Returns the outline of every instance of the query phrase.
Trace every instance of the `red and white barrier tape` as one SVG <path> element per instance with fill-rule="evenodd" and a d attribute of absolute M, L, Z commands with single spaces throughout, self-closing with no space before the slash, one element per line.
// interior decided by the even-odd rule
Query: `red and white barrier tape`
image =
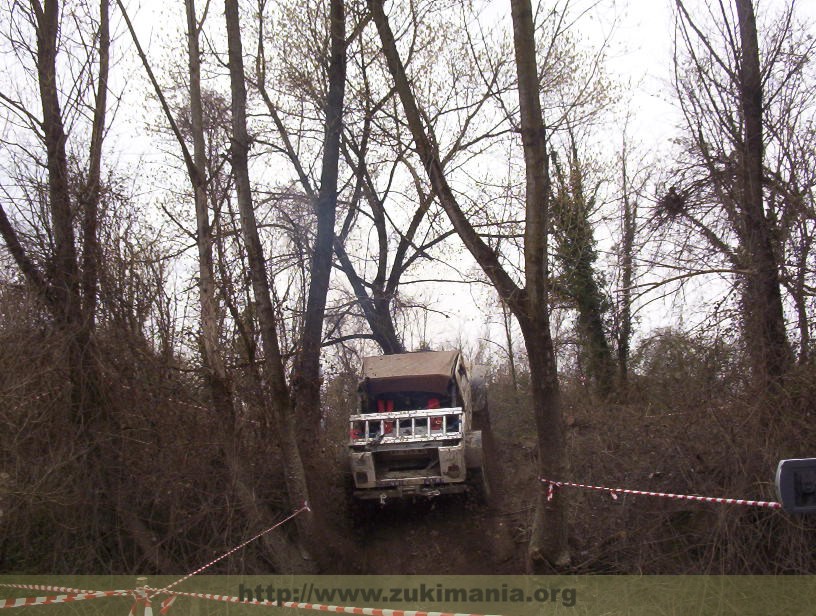
<path fill-rule="evenodd" d="M 173 587 L 201 572 L 266 534 L 286 523 L 304 511 L 311 511 L 307 502 L 302 507 L 274 525 L 259 533 L 210 562 L 162 589 L 158 590 L 145 586 L 130 590 L 96 591 L 41 585 L 9 584 L 0 584 L 0 587 L 33 590 L 53 591 L 67 593 L 62 595 L 11 599 L 0 599 L 0 608 L 61 603 L 104 597 L 121 596 L 134 596 L 134 602 L 130 611 L 130 616 L 135 616 L 140 606 L 144 606 L 144 616 L 152 616 L 152 599 L 158 595 L 165 594 L 179 594 L 168 591 Z M 169 608 L 175 600 L 175 595 L 162 600 L 160 614 L 166 614 Z"/>
<path fill-rule="evenodd" d="M 146 586 L 138 588 L 133 592 L 135 599 L 128 616 L 136 616 L 140 613 L 139 607 L 142 606 L 144 608 L 141 616 L 153 616 L 151 596 L 149 587 Z M 167 598 L 161 601 L 159 615 L 166 615 L 170 607 L 176 599 L 175 595 Z"/>
<path fill-rule="evenodd" d="M 94 591 L 80 591 L 76 589 L 63 589 L 73 591 L 69 594 L 44 597 L 36 597 L 0 600 L 0 608 L 17 607 L 63 603 L 96 598 L 120 596 L 133 596 L 135 599 L 128 616 L 136 616 L 139 606 L 143 606 L 145 616 L 153 615 L 151 598 L 160 592 L 170 595 L 162 601 L 159 615 L 165 615 L 177 597 L 184 597 L 217 601 L 228 603 L 273 607 L 277 607 L 369 616 L 492 616 L 470 613 L 436 612 L 363 607 L 340 606 L 323 604 L 294 602 L 288 601 L 248 600 L 233 596 L 186 592 L 170 590 L 160 591 L 147 587 L 142 587 L 132 590 Z M 59 587 L 24 585 L 2 584 L 1 587 L 26 589 L 51 590 Z"/>
<path fill-rule="evenodd" d="M 97 598 L 116 597 L 133 597 L 134 601 L 128 616 L 134 616 L 141 611 L 138 607 L 143 606 L 143 616 L 153 616 L 152 603 L 148 587 L 141 587 L 131 590 L 98 591 L 61 587 L 42 585 L 10 584 L 0 584 L 0 587 L 30 590 L 54 591 L 67 593 L 61 595 L 41 597 L 32 597 L 0 600 L 0 609 L 5 608 L 65 603 Z M 177 597 L 173 596 L 165 599 L 161 604 L 160 614 L 165 614 Z"/>
<path fill-rule="evenodd" d="M 39 605 L 45 605 L 66 603 L 111 596 L 116 596 L 105 593 L 87 593 L 85 594 L 68 594 L 38 597 L 28 597 L 12 599 L 0 599 L 0 609 L 6 608 L 25 607 Z"/>
<path fill-rule="evenodd" d="M 194 598 L 205 599 L 230 603 L 274 607 L 280 607 L 338 613 L 352 614 L 368 616 L 492 616 L 469 613 L 434 612 L 378 608 L 367 608 L 284 601 L 280 602 L 264 600 L 248 600 L 233 596 L 217 595 L 198 593 L 192 593 L 176 591 L 169 591 L 169 594 Z"/>
<path fill-rule="evenodd" d="M 556 488 L 567 487 L 572 487 L 607 492 L 612 494 L 613 498 L 617 498 L 616 494 L 627 494 L 703 502 L 721 504 L 732 504 L 773 509 L 782 509 L 782 504 L 778 502 L 712 497 L 655 492 L 589 485 L 570 482 L 563 482 L 555 481 L 540 477 L 541 482 L 548 484 L 547 500 L 552 501 Z"/>
<path fill-rule="evenodd" d="M 166 593 L 170 589 L 203 571 L 254 541 L 279 527 L 297 516 L 304 511 L 311 511 L 307 503 L 304 503 L 302 507 L 294 512 L 284 519 L 256 535 L 194 571 L 165 587 L 151 594 L 153 596 Z"/>
<path fill-rule="evenodd" d="M 124 590 L 106 591 L 99 591 L 83 589 L 79 589 L 59 586 L 23 584 L 18 584 L 0 583 L 0 588 L 10 588 L 28 590 L 36 590 L 52 592 L 57 592 L 71 594 L 91 594 L 101 592 L 106 592 L 130 594 L 131 591 Z"/>
<path fill-rule="evenodd" d="M 38 597 L 29 597 L 5 599 L 0 599 L 0 609 L 7 608 L 23 607 L 64 603 L 100 598 L 131 595 L 131 591 L 118 590 L 110 591 L 88 591 L 56 587 L 25 585 L 1 584 L 2 587 L 9 588 L 30 589 L 52 591 L 61 591 L 66 592 L 66 594 Z"/>

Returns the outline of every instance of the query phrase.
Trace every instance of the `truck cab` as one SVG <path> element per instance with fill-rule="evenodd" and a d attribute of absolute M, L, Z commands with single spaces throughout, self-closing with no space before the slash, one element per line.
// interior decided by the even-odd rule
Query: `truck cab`
<path fill-rule="evenodd" d="M 488 491 L 484 469 L 481 431 L 474 429 L 474 404 L 486 399 L 478 385 L 474 388 L 472 372 L 459 351 L 437 351 L 366 357 L 362 366 L 362 379 L 358 385 L 358 411 L 349 418 L 349 458 L 354 487 L 353 494 L 357 499 L 376 499 L 383 503 L 388 499 L 418 496 L 431 496 L 472 491 L 484 500 Z"/>

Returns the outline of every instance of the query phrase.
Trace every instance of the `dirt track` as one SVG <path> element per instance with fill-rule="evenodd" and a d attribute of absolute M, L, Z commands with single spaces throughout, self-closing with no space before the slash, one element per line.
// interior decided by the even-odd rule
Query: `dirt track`
<path fill-rule="evenodd" d="M 337 532 L 345 534 L 351 541 L 345 545 L 355 554 L 348 558 L 339 573 L 378 574 L 516 574 L 524 572 L 524 546 L 530 511 L 529 486 L 522 485 L 528 480 L 518 472 L 520 460 L 508 460 L 507 455 L 529 457 L 525 447 L 496 446 L 491 442 L 486 449 L 492 494 L 489 505 L 480 504 L 467 494 L 401 501 L 393 500 L 382 506 L 371 504 L 364 507 L 353 504 L 345 494 L 343 509 L 338 508 Z"/>

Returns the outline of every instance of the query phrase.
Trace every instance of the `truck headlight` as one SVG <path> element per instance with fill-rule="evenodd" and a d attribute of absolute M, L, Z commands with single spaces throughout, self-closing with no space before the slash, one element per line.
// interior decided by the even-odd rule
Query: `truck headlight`
<path fill-rule="evenodd" d="M 461 469 L 459 465 L 455 464 L 451 464 L 444 470 L 444 474 L 450 477 L 455 479 L 461 477 Z"/>

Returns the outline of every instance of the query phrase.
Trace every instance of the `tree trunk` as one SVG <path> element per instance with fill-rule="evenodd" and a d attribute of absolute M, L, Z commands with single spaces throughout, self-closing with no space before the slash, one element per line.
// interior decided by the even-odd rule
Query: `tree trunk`
<path fill-rule="evenodd" d="M 280 441 L 283 469 L 290 505 L 293 509 L 309 501 L 309 496 L 304 469 L 298 445 L 294 420 L 278 339 L 276 318 L 271 298 L 266 266 L 254 211 L 248 167 L 249 139 L 246 122 L 246 96 L 238 0 L 225 0 L 225 8 L 230 78 L 232 97 L 232 129 L 231 162 L 236 185 L 237 201 L 259 323 L 264 351 L 264 374 L 270 407 Z M 307 541 L 311 535 L 312 519 L 310 512 L 297 516 L 296 521 L 301 541 Z"/>
<path fill-rule="evenodd" d="M 798 259 L 796 280 L 791 293 L 796 311 L 797 317 L 797 324 L 800 338 L 799 343 L 798 358 L 797 358 L 799 365 L 805 365 L 809 362 L 811 341 L 810 330 L 810 323 L 807 304 L 806 278 L 807 266 L 807 251 L 803 246 L 801 249 L 801 255 Z"/>
<path fill-rule="evenodd" d="M 346 275 L 350 283 L 372 333 L 374 339 L 385 354 L 404 353 L 405 349 L 401 339 L 397 334 L 393 319 L 390 310 L 390 300 L 386 298 L 379 300 L 370 296 L 363 281 L 357 273 L 345 249 L 339 239 L 335 239 L 334 247 L 339 262 L 339 266 Z"/>
<path fill-rule="evenodd" d="M 73 223 L 72 204 L 66 150 L 66 142 L 57 84 L 57 60 L 59 21 L 61 11 L 58 1 L 46 2 L 43 9 L 35 0 L 33 6 L 37 23 L 37 68 L 43 118 L 43 136 L 47 154 L 48 200 L 54 244 L 54 254 L 50 287 L 54 298 L 54 316 L 66 335 L 68 372 L 71 384 L 71 413 L 77 424 L 87 427 L 94 423 L 104 408 L 100 404 L 99 378 L 91 329 L 83 316 L 80 288 L 80 272 Z M 99 111 L 94 120 L 95 127 L 100 121 L 104 126 L 104 113 Z M 95 220 L 93 234 L 88 240 L 92 247 L 95 235 Z M 107 50 L 100 50 L 100 57 L 107 56 Z"/>
<path fill-rule="evenodd" d="M 763 138 L 762 115 L 763 96 L 756 23 L 752 0 L 735 0 L 740 32 L 741 58 L 739 80 L 739 93 L 744 122 L 743 156 L 741 162 L 741 189 L 745 246 L 750 272 L 745 278 L 743 295 L 745 322 L 745 336 L 755 378 L 768 388 L 774 388 L 791 363 L 780 290 L 778 266 L 771 239 L 771 224 L 765 213 L 762 182 L 763 172 Z"/>
<path fill-rule="evenodd" d="M 619 256 L 621 271 L 621 283 L 618 319 L 619 323 L 617 357 L 618 355 L 619 391 L 624 398 L 628 395 L 628 371 L 632 320 L 631 309 L 633 276 L 634 278 L 633 255 L 635 234 L 636 206 L 630 201 L 629 182 L 627 172 L 627 154 L 625 141 L 621 158 L 622 178 L 622 209 L 621 216 L 622 236 Z"/>
<path fill-rule="evenodd" d="M 321 413 L 320 394 L 320 356 L 326 303 L 332 264 L 338 186 L 338 177 L 345 83 L 345 21 L 343 0 L 331 0 L 330 16 L 331 49 L 328 73 L 329 83 L 325 114 L 325 132 L 322 163 L 321 182 L 316 205 L 317 221 L 317 231 L 310 269 L 310 282 L 300 350 L 297 357 L 292 384 L 295 413 L 301 427 L 300 442 L 304 452 L 312 452 L 320 432 Z"/>
<path fill-rule="evenodd" d="M 64 131 L 56 77 L 57 36 L 59 28 L 60 7 L 58 1 L 45 2 L 44 9 L 39 8 L 39 2 L 34 2 L 37 24 L 37 69 L 43 119 L 42 126 L 47 155 L 48 195 L 54 245 L 53 284 L 60 306 L 60 319 L 64 325 L 77 326 L 81 323 L 81 313 L 77 256 L 72 218 L 72 210 L 66 149 L 66 136 Z"/>
<path fill-rule="evenodd" d="M 105 129 L 109 66 L 110 37 L 109 16 L 109 0 L 100 0 L 99 53 L 99 73 L 95 101 L 89 157 L 89 170 L 80 198 L 83 215 L 82 289 L 84 319 L 89 330 L 94 328 L 96 313 L 100 254 L 98 236 L 102 147 Z"/>
<path fill-rule="evenodd" d="M 561 414 L 560 391 L 548 320 L 535 318 L 520 320 L 521 328 L 528 354 L 534 415 L 538 438 L 538 471 L 540 477 L 555 480 L 566 476 L 565 443 Z M 528 552 L 531 573 L 544 573 L 569 565 L 570 559 L 567 542 L 568 536 L 565 495 L 560 491 L 551 502 L 547 500 L 547 486 L 540 482 L 535 487 L 535 510 Z"/>
<path fill-rule="evenodd" d="M 507 347 L 508 363 L 514 395 L 518 393 L 518 379 L 516 366 L 514 345 L 512 327 L 512 316 L 504 301 L 500 300 L 502 312 L 502 319 Z"/>
<path fill-rule="evenodd" d="M 185 0 L 187 20 L 188 66 L 190 81 L 190 105 L 191 135 L 193 143 L 193 165 L 188 170 L 194 194 L 197 233 L 199 305 L 200 303 L 203 354 L 217 412 L 224 414 L 223 419 L 231 425 L 234 420 L 232 407 L 230 387 L 219 344 L 219 312 L 215 297 L 215 285 L 213 263 L 213 246 L 209 210 L 206 171 L 207 165 L 200 80 L 200 54 L 198 32 L 194 0 Z"/>
<path fill-rule="evenodd" d="M 548 232 L 550 184 L 546 143 L 546 131 L 541 111 L 532 6 L 529 0 L 510 0 L 521 119 L 521 133 L 526 173 L 526 199 L 525 252 L 526 306 L 523 314 L 516 314 L 522 329 L 530 364 L 534 411 L 538 436 L 539 471 L 542 477 L 553 479 L 563 476 L 565 452 L 556 361 L 550 331 L 548 293 L 549 278 L 548 265 Z M 564 566 L 569 562 L 567 543 L 566 510 L 563 495 L 547 503 L 543 484 L 538 486 L 534 521 L 528 552 L 534 572 L 540 572 L 543 565 Z"/>

